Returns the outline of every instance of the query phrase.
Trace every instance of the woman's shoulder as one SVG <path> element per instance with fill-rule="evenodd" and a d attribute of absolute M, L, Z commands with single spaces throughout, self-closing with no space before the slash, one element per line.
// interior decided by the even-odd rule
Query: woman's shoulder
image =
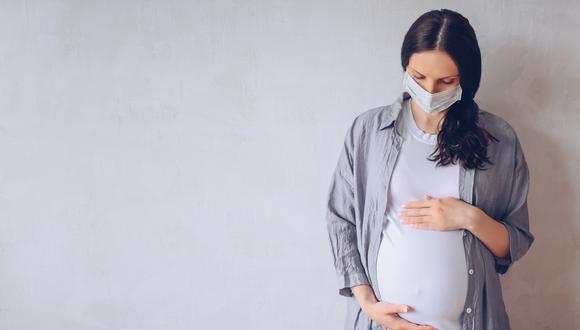
<path fill-rule="evenodd" d="M 392 105 L 381 105 L 365 109 L 362 112 L 355 116 L 354 121 L 356 121 L 363 125 L 367 126 L 371 126 L 379 122 L 382 117 L 388 113 L 386 112 L 392 111 Z"/>
<path fill-rule="evenodd" d="M 383 105 L 365 109 L 354 117 L 351 122 L 349 130 L 352 137 L 356 139 L 361 138 L 368 137 L 369 134 L 378 131 L 381 122 L 383 117 L 391 110 L 389 105 Z"/>
<path fill-rule="evenodd" d="M 385 128 L 390 126 L 398 116 L 403 106 L 404 101 L 412 97 L 405 91 L 397 95 L 396 99 L 389 103 L 377 106 L 369 107 L 364 110 L 354 117 L 351 126 L 351 131 L 355 133 L 358 136 L 371 133 L 376 134 Z"/>
<path fill-rule="evenodd" d="M 499 143 L 492 143 L 490 147 L 495 149 L 495 153 L 505 156 L 511 156 L 507 158 L 519 163 L 525 163 L 524 149 L 516 131 L 510 123 L 500 115 L 483 110 L 480 109 L 480 116 L 481 124 L 490 133 L 499 140 Z"/>
<path fill-rule="evenodd" d="M 500 115 L 480 108 L 479 111 L 479 124 L 500 140 L 505 139 L 513 143 L 517 138 L 517 134 L 515 130 L 511 124 L 504 118 Z"/>
<path fill-rule="evenodd" d="M 398 101 L 394 102 L 394 103 L 367 108 L 354 117 L 351 127 L 354 131 L 359 132 L 363 131 L 367 133 L 371 132 L 374 133 L 390 126 L 397 117 L 403 105 Z"/>

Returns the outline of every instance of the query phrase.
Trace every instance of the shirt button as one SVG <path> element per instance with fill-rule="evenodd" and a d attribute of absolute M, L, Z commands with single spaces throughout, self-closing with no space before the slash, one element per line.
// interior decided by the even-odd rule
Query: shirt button
<path fill-rule="evenodd" d="M 473 269 L 469 269 L 468 273 L 471 275 L 473 275 L 474 271 Z"/>
<path fill-rule="evenodd" d="M 467 313 L 471 313 L 472 309 L 468 307 L 466 310 Z"/>

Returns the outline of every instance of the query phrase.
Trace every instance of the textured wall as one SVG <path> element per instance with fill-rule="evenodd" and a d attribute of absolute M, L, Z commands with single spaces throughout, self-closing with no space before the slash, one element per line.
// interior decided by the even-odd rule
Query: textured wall
<path fill-rule="evenodd" d="M 400 48 L 404 32 L 423 11 L 445 7 L 459 11 L 469 18 L 477 33 L 484 58 L 482 86 L 476 99 L 482 108 L 505 117 L 516 129 L 525 150 L 532 176 L 530 199 L 531 226 L 538 239 L 529 253 L 503 277 L 504 295 L 514 329 L 580 329 L 580 224 L 580 178 L 573 172 L 580 167 L 580 107 L 579 3 L 570 1 L 245 1 L 22 1 L 0 2 L 0 316 L 0 329 L 14 330 L 291 329 L 341 329 L 345 302 L 338 295 L 324 220 L 325 196 L 344 133 L 354 116 L 371 107 L 391 103 L 401 90 Z"/>

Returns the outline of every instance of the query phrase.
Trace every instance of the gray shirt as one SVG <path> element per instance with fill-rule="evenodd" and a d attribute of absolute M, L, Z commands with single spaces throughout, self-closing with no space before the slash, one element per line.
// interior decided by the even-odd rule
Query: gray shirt
<path fill-rule="evenodd" d="M 381 300 L 377 282 L 377 259 L 379 247 L 386 221 L 387 191 L 393 169 L 403 141 L 401 119 L 403 101 L 411 97 L 407 92 L 402 92 L 395 102 L 389 105 L 369 109 L 356 117 L 347 131 L 328 190 L 326 218 L 332 257 L 338 280 L 338 294 L 347 298 L 345 330 L 385 330 L 385 328 L 372 320 L 362 311 L 350 288 L 360 284 L 370 285 L 377 299 Z M 512 264 L 526 254 L 535 239 L 530 230 L 527 203 L 529 187 L 529 172 L 523 150 L 515 131 L 504 119 L 478 107 L 479 125 L 489 131 L 499 142 L 490 141 L 487 154 L 494 165 L 486 164 L 486 170 L 466 169 L 460 166 L 459 189 L 460 199 L 479 208 L 506 227 L 509 235 L 509 256 L 501 258 L 497 257 L 470 231 L 463 229 L 463 243 L 468 269 L 468 290 L 464 308 L 461 317 L 463 328 L 472 330 L 493 329 L 510 330 L 510 324 L 502 296 L 502 291 L 499 274 L 505 274 Z M 406 302 L 392 302 L 399 305 Z"/>

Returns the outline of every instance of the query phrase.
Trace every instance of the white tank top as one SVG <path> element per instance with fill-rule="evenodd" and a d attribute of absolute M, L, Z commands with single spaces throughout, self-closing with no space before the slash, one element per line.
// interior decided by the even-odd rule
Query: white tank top
<path fill-rule="evenodd" d="M 409 225 L 401 223 L 398 214 L 403 203 L 422 199 L 425 194 L 435 197 L 459 197 L 459 165 L 436 167 L 435 163 L 426 159 L 435 150 L 437 135 L 426 133 L 418 128 L 412 114 L 409 99 L 403 103 L 403 133 L 404 141 L 389 184 L 386 227 L 384 229 L 377 262 L 377 279 L 382 301 L 397 304 L 407 304 L 415 310 L 407 313 L 398 313 L 403 318 L 414 323 L 431 325 L 439 329 L 452 330 L 461 329 L 460 315 L 465 304 L 467 292 L 467 268 L 461 230 L 445 231 L 438 230 L 416 229 Z"/>

